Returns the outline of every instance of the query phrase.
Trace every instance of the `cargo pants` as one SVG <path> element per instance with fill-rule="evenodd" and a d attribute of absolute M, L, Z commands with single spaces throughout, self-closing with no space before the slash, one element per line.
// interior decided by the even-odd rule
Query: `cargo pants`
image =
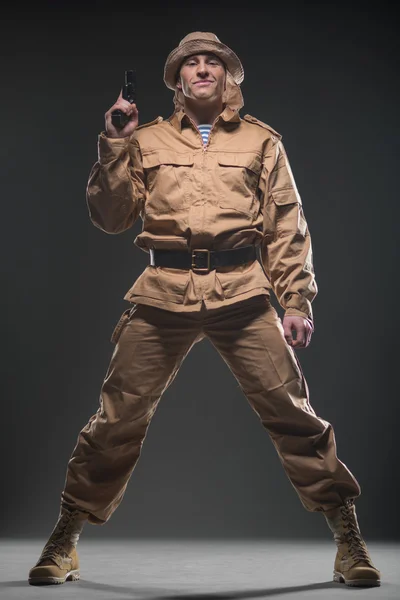
<path fill-rule="evenodd" d="M 164 391 L 171 385 L 183 361 L 193 346 L 204 338 L 208 338 L 231 370 L 245 396 L 271 438 L 285 471 L 306 509 L 310 511 L 325 511 L 343 504 L 345 499 L 358 497 L 361 492 L 358 482 L 337 456 L 334 432 L 331 424 L 317 416 L 310 404 L 308 387 L 295 351 L 285 340 L 282 322 L 267 296 L 259 295 L 231 305 L 210 310 L 203 305 L 200 312 L 174 312 L 138 303 L 123 313 L 113 333 L 112 340 L 115 346 L 101 389 L 98 409 L 79 433 L 76 445 L 68 463 L 64 489 L 61 495 L 62 504 L 88 512 L 90 524 L 105 524 L 122 500 L 128 483 L 139 457 L 149 425 Z"/>

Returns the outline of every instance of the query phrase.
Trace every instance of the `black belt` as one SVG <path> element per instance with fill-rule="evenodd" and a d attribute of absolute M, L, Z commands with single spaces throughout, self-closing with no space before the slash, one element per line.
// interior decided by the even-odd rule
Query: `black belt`
<path fill-rule="evenodd" d="M 255 245 L 248 245 L 239 248 L 219 250 L 199 249 L 194 249 L 186 251 L 156 249 L 150 248 L 150 265 L 155 266 L 161 266 L 173 268 L 191 269 L 196 272 L 207 273 L 220 266 L 230 266 L 243 264 L 258 259 Z"/>

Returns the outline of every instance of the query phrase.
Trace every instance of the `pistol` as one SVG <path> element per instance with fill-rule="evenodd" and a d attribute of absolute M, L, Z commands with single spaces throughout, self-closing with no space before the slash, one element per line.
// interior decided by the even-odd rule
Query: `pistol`
<path fill-rule="evenodd" d="M 136 103 L 136 70 L 126 70 L 125 73 L 125 82 L 122 88 L 122 97 L 126 100 L 131 104 Z M 120 129 L 124 127 L 127 123 L 129 121 L 129 117 L 119 109 L 115 109 L 112 113 L 111 117 L 112 123 L 116 128 Z"/>

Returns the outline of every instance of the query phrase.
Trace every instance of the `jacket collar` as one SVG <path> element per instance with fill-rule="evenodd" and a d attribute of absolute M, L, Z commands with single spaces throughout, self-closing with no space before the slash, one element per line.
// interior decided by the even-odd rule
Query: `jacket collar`
<path fill-rule="evenodd" d="M 173 113 L 167 120 L 180 132 L 181 132 L 183 126 L 190 124 L 190 121 L 188 116 L 185 112 L 183 108 L 181 108 Z M 229 106 L 227 104 L 220 114 L 221 119 L 227 123 L 230 122 L 240 122 L 241 119 L 238 110 L 233 109 Z"/>

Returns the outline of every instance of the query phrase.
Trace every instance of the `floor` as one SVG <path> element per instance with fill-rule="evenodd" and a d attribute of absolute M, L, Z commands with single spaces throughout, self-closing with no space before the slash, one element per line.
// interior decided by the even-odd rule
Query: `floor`
<path fill-rule="evenodd" d="M 30 586 L 27 582 L 28 571 L 36 562 L 46 540 L 14 540 L 2 539 L 0 543 L 0 596 L 1 600 L 56 598 L 60 600 L 74 598 L 81 600 L 125 600 L 129 599 L 152 600 L 236 600 L 270 598 L 320 600 L 342 598 L 354 593 L 359 599 L 400 599 L 399 543 L 368 543 L 373 562 L 382 572 L 382 586 L 375 588 L 350 588 L 332 581 L 333 558 L 335 553 L 333 542 L 236 540 L 232 541 L 194 540 L 151 541 L 147 540 L 80 540 L 78 544 L 81 580 L 56 586 Z"/>

